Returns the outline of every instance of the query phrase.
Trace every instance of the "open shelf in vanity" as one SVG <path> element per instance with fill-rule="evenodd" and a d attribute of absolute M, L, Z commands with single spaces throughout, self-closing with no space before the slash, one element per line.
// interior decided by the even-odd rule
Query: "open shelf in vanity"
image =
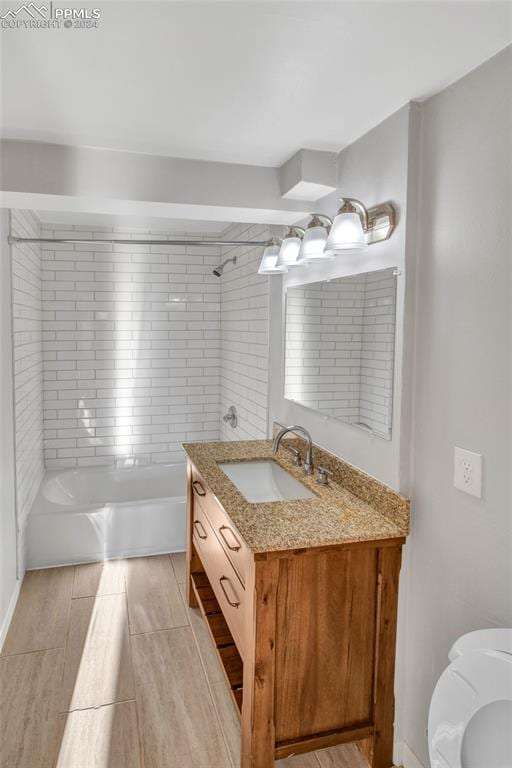
<path fill-rule="evenodd" d="M 191 585 L 208 630 L 226 679 L 229 691 L 236 706 L 237 713 L 241 716 L 243 695 L 243 662 L 234 640 L 207 576 L 204 571 L 197 571 L 191 575 Z"/>

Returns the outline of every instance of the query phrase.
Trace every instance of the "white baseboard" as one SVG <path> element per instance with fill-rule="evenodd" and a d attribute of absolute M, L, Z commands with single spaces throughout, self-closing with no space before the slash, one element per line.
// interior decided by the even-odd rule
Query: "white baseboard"
<path fill-rule="evenodd" d="M 0 629 L 0 652 L 2 651 L 3 645 L 14 613 L 21 589 L 22 579 L 18 579 L 12 593 L 8 608 Z"/>
<path fill-rule="evenodd" d="M 403 768 L 428 768 L 428 766 L 424 766 L 423 764 L 412 750 L 405 741 L 402 740 L 400 744 L 395 746 L 397 746 L 396 752 L 401 753 L 401 759 Z"/>

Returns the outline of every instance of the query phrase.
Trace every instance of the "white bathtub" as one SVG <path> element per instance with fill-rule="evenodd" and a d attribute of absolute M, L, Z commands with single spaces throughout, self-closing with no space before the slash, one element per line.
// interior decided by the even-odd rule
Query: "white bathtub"
<path fill-rule="evenodd" d="M 27 567 L 33 568 L 93 561 L 106 559 L 182 551 L 185 547 L 186 511 L 186 464 L 163 464 L 126 468 L 95 467 L 47 472 L 40 488 L 29 517 L 27 528 Z"/>

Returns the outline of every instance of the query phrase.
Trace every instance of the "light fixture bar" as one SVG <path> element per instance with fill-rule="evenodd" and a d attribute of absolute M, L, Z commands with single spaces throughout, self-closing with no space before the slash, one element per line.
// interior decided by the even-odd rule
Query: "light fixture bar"
<path fill-rule="evenodd" d="M 365 206 L 362 202 L 354 198 L 340 198 L 341 206 L 338 213 L 352 212 L 357 212 L 360 217 L 367 245 L 388 239 L 394 230 L 396 223 L 396 212 L 394 206 L 389 202 L 383 203 L 368 209 Z"/>
<path fill-rule="evenodd" d="M 8 236 L 8 244 L 25 243 L 49 243 L 72 244 L 88 243 L 103 244 L 132 245 L 167 245 L 190 246 L 252 246 L 259 247 L 267 245 L 267 241 L 239 240 L 201 240 L 171 239 L 167 240 L 161 239 L 123 239 L 115 238 L 111 239 L 105 238 L 31 238 Z"/>
<path fill-rule="evenodd" d="M 389 239 L 395 228 L 396 224 L 396 212 L 394 207 L 391 203 L 387 202 L 368 209 L 367 213 L 368 221 L 368 227 L 365 233 L 366 240 L 368 245 L 374 243 L 383 241 Z"/>

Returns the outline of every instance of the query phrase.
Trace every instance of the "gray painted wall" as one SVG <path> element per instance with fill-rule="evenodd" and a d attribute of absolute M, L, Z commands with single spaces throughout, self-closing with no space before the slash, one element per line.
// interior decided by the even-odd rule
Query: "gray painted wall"
<path fill-rule="evenodd" d="M 306 281 L 297 271 L 284 277 L 284 286 L 395 264 L 404 270 L 398 281 L 397 352 L 392 441 L 388 443 L 312 413 L 282 398 L 282 377 L 271 376 L 271 420 L 302 423 L 312 431 L 315 441 L 412 496 L 412 529 L 405 551 L 401 580 L 397 666 L 396 761 L 408 768 L 429 765 L 426 729 L 431 696 L 454 640 L 465 632 L 489 626 L 512 626 L 511 408 L 511 385 L 512 145 L 511 105 L 512 48 L 507 49 L 450 87 L 423 103 L 396 113 L 341 153 L 339 191 L 371 203 L 391 199 L 399 209 L 398 229 L 387 243 L 370 246 L 360 267 L 353 257 L 309 269 Z M 484 495 L 482 501 L 464 494 L 453 487 L 453 455 L 455 445 L 484 454 Z M 272 372 L 280 369 L 282 309 L 281 289 L 276 278 L 271 282 Z M 336 199 L 326 197 L 321 210 L 332 213 Z"/>
<path fill-rule="evenodd" d="M 417 309 L 413 457 L 412 535 L 409 542 L 409 592 L 406 624 L 405 693 L 402 703 L 404 740 L 425 766 L 429 766 L 426 730 L 429 703 L 435 683 L 447 663 L 447 654 L 453 641 L 466 631 L 493 626 L 512 626 L 511 395 L 511 298 L 512 124 L 512 48 L 507 49 L 423 105 Z M 453 488 L 453 454 L 455 445 L 484 454 L 484 487 L 481 501 Z"/>
<path fill-rule="evenodd" d="M 311 411 L 298 404 L 284 399 L 282 333 L 284 298 L 277 286 L 279 278 L 271 279 L 271 344 L 270 419 L 287 424 L 298 423 L 309 429 L 315 442 L 393 487 L 408 493 L 409 481 L 407 456 L 410 446 L 410 395 L 411 327 L 407 315 L 413 303 L 415 250 L 415 201 L 418 106 L 413 103 L 403 108 L 340 153 L 338 192 L 323 199 L 318 210 L 331 216 L 339 205 L 338 196 L 345 195 L 358 198 L 369 206 L 391 200 L 397 209 L 397 226 L 390 240 L 374 244 L 363 251 L 348 251 L 334 260 L 291 271 L 283 276 L 283 291 L 291 286 L 396 266 L 400 273 L 397 279 L 397 303 L 393 411 L 391 440 L 373 437 L 359 428 Z"/>

